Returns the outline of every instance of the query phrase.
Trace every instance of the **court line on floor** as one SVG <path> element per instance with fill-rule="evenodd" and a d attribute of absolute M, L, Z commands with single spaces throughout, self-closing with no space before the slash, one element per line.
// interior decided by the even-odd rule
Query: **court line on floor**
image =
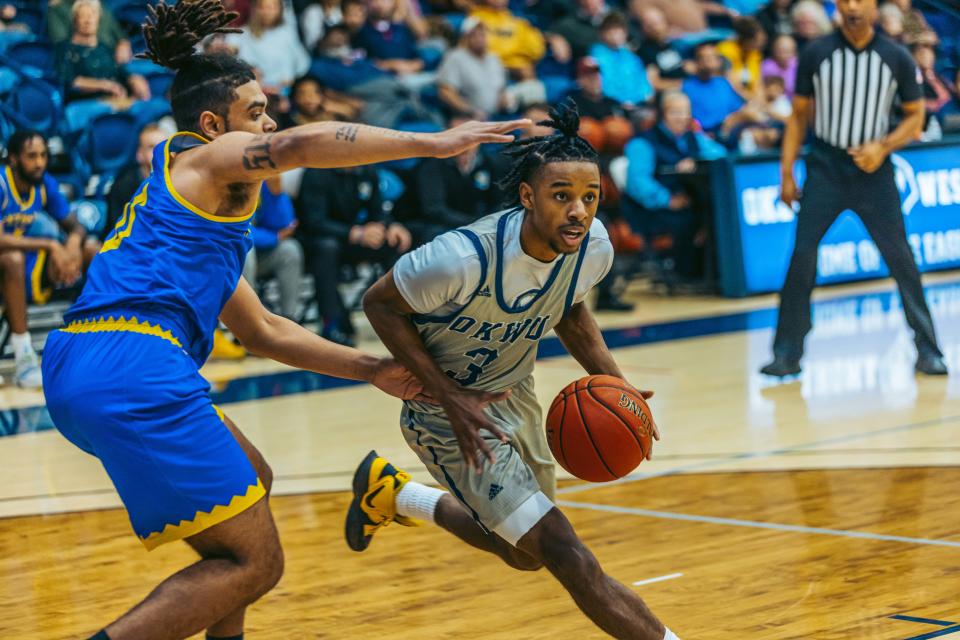
<path fill-rule="evenodd" d="M 558 489 L 557 494 L 569 494 L 660 477 L 700 471 L 732 462 L 771 457 L 803 451 L 821 446 L 855 441 L 860 439 L 908 431 L 960 421 L 960 415 L 953 415 L 930 420 L 893 426 L 875 430 L 826 438 L 788 447 L 741 453 L 722 458 L 711 459 L 694 464 L 658 471 L 646 473 L 632 474 L 602 485 L 595 483 L 586 483 Z"/>
<path fill-rule="evenodd" d="M 960 541 L 938 540 L 890 535 L 862 531 L 833 529 L 728 518 L 679 513 L 583 502 L 559 500 L 557 505 L 568 508 L 577 508 L 614 513 L 664 519 L 771 530 L 778 531 L 853 538 L 934 546 L 942 546 L 960 548 Z"/>
<path fill-rule="evenodd" d="M 644 580 L 636 581 L 631 584 L 634 586 L 641 586 L 655 583 L 678 578 L 683 576 L 683 573 L 674 573 Z"/>

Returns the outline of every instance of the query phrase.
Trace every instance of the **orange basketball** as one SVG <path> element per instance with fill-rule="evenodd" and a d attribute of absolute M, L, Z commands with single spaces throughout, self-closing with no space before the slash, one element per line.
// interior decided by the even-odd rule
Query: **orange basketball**
<path fill-rule="evenodd" d="M 566 386 L 552 402 L 546 418 L 546 432 L 549 445 L 555 458 L 564 469 L 581 479 L 593 482 L 611 481 L 629 474 L 641 463 L 652 445 L 653 417 L 646 402 L 634 388 L 619 378 L 605 375 L 593 375 L 584 377 Z"/>

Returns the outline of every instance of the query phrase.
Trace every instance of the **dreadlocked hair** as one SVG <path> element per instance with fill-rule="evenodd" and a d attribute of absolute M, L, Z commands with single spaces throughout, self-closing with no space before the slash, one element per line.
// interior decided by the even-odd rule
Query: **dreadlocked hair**
<path fill-rule="evenodd" d="M 503 205 L 514 208 L 521 206 L 519 191 L 520 184 L 528 181 L 544 165 L 555 162 L 586 162 L 599 164 L 598 155 L 590 143 L 578 135 L 580 124 L 580 117 L 575 103 L 569 99 L 555 108 L 549 107 L 549 119 L 537 122 L 538 125 L 554 128 L 557 132 L 549 135 L 517 140 L 508 144 L 502 152 L 514 160 L 511 170 L 498 183 L 498 187 L 508 196 Z"/>
<path fill-rule="evenodd" d="M 181 0 L 173 5 L 167 5 L 164 0 L 148 8 L 149 14 L 142 28 L 147 50 L 137 55 L 177 72 L 171 88 L 171 106 L 178 129 L 199 132 L 199 115 L 208 110 L 226 119 L 230 104 L 238 97 L 234 89 L 255 79 L 254 71 L 250 65 L 230 55 L 197 53 L 195 47 L 208 36 L 215 34 L 241 33 L 241 29 L 227 27 L 239 14 L 225 10 L 220 0 Z"/>

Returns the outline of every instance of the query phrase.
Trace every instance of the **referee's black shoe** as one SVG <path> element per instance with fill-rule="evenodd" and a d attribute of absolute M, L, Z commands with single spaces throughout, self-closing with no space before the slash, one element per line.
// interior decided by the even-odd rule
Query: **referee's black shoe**
<path fill-rule="evenodd" d="M 781 378 L 801 373 L 801 368 L 799 360 L 789 359 L 777 356 L 774 360 L 763 367 L 760 371 L 763 374 Z"/>
<path fill-rule="evenodd" d="M 948 375 L 948 370 L 946 364 L 941 356 L 933 354 L 928 354 L 919 356 L 915 366 L 916 371 L 928 375 Z"/>

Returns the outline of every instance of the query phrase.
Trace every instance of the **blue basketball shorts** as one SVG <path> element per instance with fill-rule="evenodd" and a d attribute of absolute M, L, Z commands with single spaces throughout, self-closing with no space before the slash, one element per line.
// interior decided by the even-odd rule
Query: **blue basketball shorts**
<path fill-rule="evenodd" d="M 56 428 L 72 443 L 101 461 L 126 507 L 133 529 L 147 549 L 197 534 L 249 508 L 265 495 L 265 490 L 245 452 L 224 423 L 223 415 L 209 398 L 209 386 L 173 334 L 147 322 L 110 318 L 74 323 L 49 335 L 42 363 L 47 406 Z"/>

